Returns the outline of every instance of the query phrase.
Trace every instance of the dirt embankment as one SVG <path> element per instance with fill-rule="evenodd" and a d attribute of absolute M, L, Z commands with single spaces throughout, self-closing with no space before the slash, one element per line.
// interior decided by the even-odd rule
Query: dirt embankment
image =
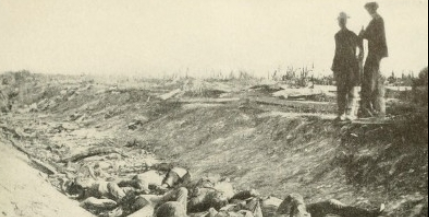
<path fill-rule="evenodd" d="M 157 97 L 184 85 L 180 84 L 148 82 L 133 87 L 98 83 L 91 81 L 75 81 L 67 83 L 52 83 L 48 86 L 42 82 L 34 84 L 34 95 L 28 101 L 37 105 L 37 112 L 30 113 L 30 107 L 22 107 L 17 113 L 1 120 L 7 120 L 10 126 L 21 128 L 23 132 L 35 135 L 26 147 L 31 153 L 50 152 L 51 159 L 58 159 L 62 155 L 89 147 L 106 146 L 122 149 L 129 157 L 110 159 L 107 163 L 125 165 L 137 164 L 150 157 L 147 152 L 153 153 L 160 158 L 189 168 L 195 179 L 206 173 L 215 173 L 232 178 L 237 189 L 255 188 L 263 194 L 283 197 L 292 192 L 302 193 L 310 203 L 333 198 L 364 207 L 377 206 L 382 203 L 387 204 L 388 217 L 413 217 L 427 216 L 427 179 L 428 175 L 427 146 L 427 115 L 401 122 L 397 125 L 360 125 L 341 128 L 332 125 L 329 113 L 334 113 L 332 104 L 296 102 L 283 102 L 279 105 L 257 103 L 253 98 L 262 96 L 239 89 L 225 94 L 227 98 L 237 97 L 241 100 L 226 103 L 182 102 L 176 98 L 164 101 Z M 223 90 L 234 84 L 222 84 Z M 308 112 L 320 112 L 316 115 Z"/>
<path fill-rule="evenodd" d="M 79 203 L 70 200 L 51 186 L 46 177 L 47 176 L 30 166 L 32 165 L 26 156 L 16 150 L 4 139 L 0 138 L 0 175 L 1 179 L 0 186 L 0 216 L 7 217 L 33 217 L 37 216 L 50 217 L 74 217 L 78 216 L 85 217 L 91 217 L 92 215 L 79 207 Z"/>
<path fill-rule="evenodd" d="M 175 161 L 190 168 L 197 177 L 206 173 L 216 173 L 233 178 L 236 186 L 240 189 L 256 188 L 264 195 L 284 196 L 291 192 L 298 192 L 306 196 L 307 200 L 313 202 L 333 198 L 363 207 L 377 206 L 384 202 L 388 208 L 388 216 L 427 216 L 428 165 L 427 128 L 427 116 L 419 116 L 401 121 L 396 125 L 384 125 L 335 127 L 330 120 L 324 120 L 320 118 L 276 116 L 267 115 L 265 111 L 247 107 L 223 107 L 221 108 L 202 108 L 183 110 L 174 110 L 163 118 L 150 123 L 138 130 L 140 135 L 133 134 L 145 148 L 149 148 L 164 159 Z"/>

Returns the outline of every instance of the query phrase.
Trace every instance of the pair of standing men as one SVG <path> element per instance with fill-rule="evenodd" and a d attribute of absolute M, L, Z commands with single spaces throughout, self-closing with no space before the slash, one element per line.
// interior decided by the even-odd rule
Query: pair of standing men
<path fill-rule="evenodd" d="M 338 115 L 340 120 L 352 120 L 356 118 L 356 104 L 357 86 L 362 82 L 361 106 L 359 112 L 361 117 L 366 117 L 381 116 L 385 113 L 383 84 L 379 70 L 382 58 L 388 57 L 388 51 L 386 39 L 384 20 L 378 13 L 379 4 L 375 2 L 370 2 L 364 6 L 373 19 L 367 28 L 362 30 L 359 36 L 347 29 L 347 22 L 349 17 L 346 13 L 342 12 L 338 18 L 341 29 L 335 36 L 336 46 L 334 61 L 332 68 L 338 87 L 338 101 L 339 111 Z M 363 43 L 364 39 L 368 40 L 368 56 L 363 71 L 363 78 L 361 78 L 361 64 L 364 58 Z M 357 55 L 357 48 L 360 50 Z"/>

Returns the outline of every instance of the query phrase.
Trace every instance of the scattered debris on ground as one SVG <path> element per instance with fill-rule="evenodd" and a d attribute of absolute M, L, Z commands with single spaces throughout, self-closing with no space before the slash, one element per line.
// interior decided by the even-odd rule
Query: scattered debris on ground
<path fill-rule="evenodd" d="M 387 215 L 393 217 L 416 216 L 427 216 L 427 157 L 427 115 L 396 114 L 384 119 L 362 119 L 341 129 L 332 124 L 335 98 L 330 87 L 319 87 L 292 89 L 283 84 L 265 84 L 247 80 L 242 82 L 181 80 L 169 81 L 147 81 L 139 83 L 117 83 L 97 82 L 79 78 L 56 78 L 25 74 L 18 81 L 8 80 L 8 85 L 1 87 L 2 100 L 7 92 L 15 93 L 12 109 L 7 109 L 3 102 L 0 118 L 0 136 L 2 143 L 11 144 L 30 158 L 28 162 L 42 173 L 58 191 L 63 192 L 60 180 L 69 180 L 84 174 L 109 181 L 141 174 L 158 162 L 168 162 L 188 168 L 196 180 L 210 173 L 229 179 L 237 192 L 256 188 L 262 197 L 279 198 L 277 203 L 293 192 L 301 193 L 310 204 L 333 198 L 361 207 L 368 208 L 385 203 Z M 401 98 L 390 109 L 396 111 L 427 112 L 427 104 L 413 105 Z M 3 172 L 13 176 L 15 168 L 11 166 L 2 168 Z M 25 92 L 15 88 L 26 84 Z M 42 216 L 65 216 L 58 214 Z M 17 216 L 35 216 L 24 214 Z"/>

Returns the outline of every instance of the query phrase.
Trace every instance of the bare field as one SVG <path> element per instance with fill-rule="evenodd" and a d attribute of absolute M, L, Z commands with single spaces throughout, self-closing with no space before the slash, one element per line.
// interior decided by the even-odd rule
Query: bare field
<path fill-rule="evenodd" d="M 395 217 L 414 216 L 427 216 L 428 187 L 427 132 L 427 115 L 414 114 L 407 116 L 400 125 L 352 126 L 339 127 L 332 124 L 336 106 L 332 87 L 295 88 L 285 83 L 252 80 L 202 81 L 192 79 L 103 82 L 95 79 L 48 77 L 40 75 L 28 75 L 24 80 L 2 86 L 2 93 L 10 92 L 19 87 L 12 112 L 2 113 L 0 120 L 3 155 L 9 147 L 10 138 L 29 155 L 56 168 L 61 174 L 78 175 L 83 164 L 91 166 L 101 163 L 107 179 L 141 172 L 146 162 L 165 161 L 187 167 L 195 179 L 209 172 L 231 178 L 237 190 L 255 188 L 263 195 L 270 195 L 282 198 L 291 193 L 296 192 L 303 194 L 310 203 L 333 198 L 362 207 L 376 207 L 383 203 L 387 205 L 387 216 Z M 11 155 L 3 158 L 2 177 L 6 177 L 6 188 L 10 188 L 13 181 L 25 179 L 11 171 L 20 170 L 37 174 L 34 169 L 20 163 L 25 161 L 22 156 Z M 115 153 L 88 158 L 69 163 L 61 162 L 66 157 L 93 148 L 111 148 L 119 151 Z M 58 210 L 52 213 L 26 213 L 17 216 L 65 216 L 66 210 L 80 210 L 78 205 L 68 207 L 42 207 L 48 210 Z M 27 204 L 10 196 L 2 198 L 1 211 L 7 212 L 8 202 Z M 34 198 L 40 198 L 38 191 L 29 184 L 22 189 Z M 46 196 L 46 201 L 57 204 L 56 196 Z M 59 184 L 52 178 L 45 179 L 53 185 L 52 191 Z M 44 178 L 36 177 L 42 183 Z M 415 129 L 409 134 L 409 128 Z"/>

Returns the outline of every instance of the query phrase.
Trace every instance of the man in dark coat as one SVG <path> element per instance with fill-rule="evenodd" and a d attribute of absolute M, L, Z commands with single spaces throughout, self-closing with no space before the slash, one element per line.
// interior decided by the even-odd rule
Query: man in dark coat
<path fill-rule="evenodd" d="M 363 47 L 361 41 L 358 36 L 347 28 L 347 22 L 349 17 L 346 13 L 342 12 L 338 18 L 339 25 L 341 29 L 335 36 L 336 48 L 335 55 L 332 68 L 338 89 L 338 119 L 342 121 L 347 120 L 345 119 L 351 120 L 355 119 L 356 111 L 355 112 L 356 104 L 356 97 L 357 87 L 359 84 L 360 77 L 359 72 L 359 62 L 358 57 L 362 57 Z M 357 55 L 357 48 L 359 48 L 359 55 Z"/>
<path fill-rule="evenodd" d="M 388 50 L 385 31 L 385 24 L 383 18 L 378 13 L 379 4 L 375 2 L 370 2 L 365 5 L 365 8 L 373 19 L 365 30 L 362 30 L 359 36 L 368 41 L 368 57 L 367 57 L 364 69 L 364 74 L 362 86 L 362 103 L 361 112 L 362 116 L 381 116 L 385 115 L 384 89 L 382 77 L 380 73 L 380 64 L 382 59 L 388 57 Z"/>

